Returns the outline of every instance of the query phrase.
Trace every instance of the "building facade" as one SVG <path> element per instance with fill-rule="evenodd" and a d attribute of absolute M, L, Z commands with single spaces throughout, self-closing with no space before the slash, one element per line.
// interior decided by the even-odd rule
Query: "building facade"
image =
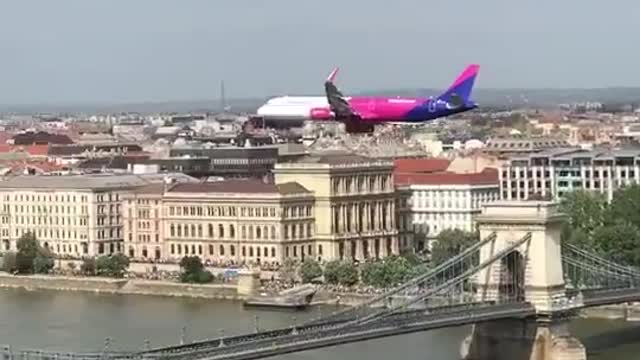
<path fill-rule="evenodd" d="M 124 194 L 147 183 L 143 178 L 131 175 L 120 176 L 82 175 L 72 176 L 18 176 L 0 182 L 0 236 L 2 240 L 2 251 L 17 251 L 17 240 L 26 233 L 32 232 L 42 245 L 54 253 L 63 256 L 96 256 L 121 252 L 123 244 L 123 221 L 121 201 Z"/>
<path fill-rule="evenodd" d="M 412 226 L 414 233 L 415 249 L 421 251 L 430 248 L 431 241 L 436 239 L 440 232 L 447 229 L 457 229 L 472 232 L 476 232 L 475 216 L 479 214 L 484 204 L 499 199 L 499 192 L 498 175 L 495 169 L 487 168 L 481 172 L 460 174 L 448 172 L 405 174 L 396 174 L 397 190 L 409 194 L 409 203 L 401 214 L 405 227 Z"/>
<path fill-rule="evenodd" d="M 393 179 L 393 161 L 374 159 L 342 152 L 306 156 L 290 162 L 276 164 L 274 170 L 275 183 L 280 183 L 296 181 L 306 188 L 311 190 L 315 193 L 316 251 L 323 260 L 348 259 L 363 260 L 382 257 L 400 252 L 395 208 L 396 196 Z"/>
<path fill-rule="evenodd" d="M 580 189 L 602 193 L 609 201 L 613 198 L 613 193 L 617 188 L 634 183 L 640 183 L 640 149 L 630 150 L 584 150 L 576 148 L 564 148 L 550 150 L 526 156 L 514 157 L 508 162 L 503 165 L 500 171 L 500 190 L 501 198 L 505 200 L 525 200 L 531 197 L 541 197 L 560 198 L 568 192 Z"/>
<path fill-rule="evenodd" d="M 135 258 L 178 261 L 185 256 L 198 256 L 210 264 L 280 264 L 287 258 L 301 261 L 307 258 L 322 258 L 323 249 L 314 245 L 314 194 L 296 182 L 275 184 L 254 180 L 226 180 L 193 184 L 169 184 L 144 187 L 126 197 L 125 246 L 129 255 Z"/>

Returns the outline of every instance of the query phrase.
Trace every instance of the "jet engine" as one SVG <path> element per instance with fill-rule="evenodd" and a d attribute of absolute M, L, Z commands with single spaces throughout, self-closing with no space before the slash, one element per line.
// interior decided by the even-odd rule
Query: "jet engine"
<path fill-rule="evenodd" d="M 326 108 L 319 107 L 317 108 L 312 108 L 310 111 L 310 118 L 314 120 L 330 120 L 334 119 L 334 115 L 331 111 L 330 109 Z"/>

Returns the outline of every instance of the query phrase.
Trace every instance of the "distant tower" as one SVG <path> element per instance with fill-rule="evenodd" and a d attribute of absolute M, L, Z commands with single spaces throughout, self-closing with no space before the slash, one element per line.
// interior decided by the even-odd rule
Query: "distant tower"
<path fill-rule="evenodd" d="M 226 107 L 225 89 L 224 80 L 222 80 L 220 84 L 220 103 L 221 111 L 225 111 Z"/>

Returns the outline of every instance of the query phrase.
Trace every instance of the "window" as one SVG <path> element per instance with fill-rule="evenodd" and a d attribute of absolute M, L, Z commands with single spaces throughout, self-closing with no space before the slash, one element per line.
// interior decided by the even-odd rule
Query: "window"
<path fill-rule="evenodd" d="M 235 256 L 235 247 L 234 245 L 230 245 L 230 254 L 231 256 Z"/>
<path fill-rule="evenodd" d="M 225 234 L 224 236 L 224 228 L 222 224 L 219 224 L 218 226 L 218 230 L 219 236 L 220 238 L 224 238 Z"/>
<path fill-rule="evenodd" d="M 224 256 L 225 254 L 224 250 L 224 246 L 222 245 L 220 245 L 219 248 L 219 252 L 220 256 Z"/>
<path fill-rule="evenodd" d="M 214 247 L 211 243 L 209 246 L 209 255 L 213 255 L 214 253 Z"/>

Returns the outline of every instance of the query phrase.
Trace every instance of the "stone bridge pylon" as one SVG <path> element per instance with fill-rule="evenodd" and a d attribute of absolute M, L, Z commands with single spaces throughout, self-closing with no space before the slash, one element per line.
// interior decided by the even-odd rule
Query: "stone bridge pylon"
<path fill-rule="evenodd" d="M 506 297 L 530 303 L 536 310 L 536 319 L 514 319 L 475 324 L 471 335 L 465 341 L 462 348 L 463 357 L 468 360 L 515 360 L 519 359 L 534 360 L 586 360 L 586 352 L 584 346 L 570 335 L 568 328 L 567 313 L 561 305 L 567 302 L 562 260 L 561 232 L 566 216 L 558 211 L 557 203 L 545 201 L 502 201 L 486 205 L 482 213 L 476 219 L 482 239 L 495 232 L 495 240 L 480 248 L 480 261 L 487 259 L 526 236 L 529 238 L 502 260 L 478 272 L 475 281 L 477 301 L 500 301 Z"/>

